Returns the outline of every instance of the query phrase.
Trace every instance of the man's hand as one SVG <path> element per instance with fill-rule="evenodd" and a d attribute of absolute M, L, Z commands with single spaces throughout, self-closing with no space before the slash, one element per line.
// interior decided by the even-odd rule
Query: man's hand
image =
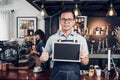
<path fill-rule="evenodd" d="M 81 61 L 82 64 L 87 65 L 89 61 L 89 56 L 85 54 L 87 53 L 84 53 L 81 49 L 80 53 L 80 57 Z"/>
<path fill-rule="evenodd" d="M 49 58 L 49 55 L 48 54 L 42 46 L 42 53 L 40 57 L 40 62 L 42 63 L 46 62 Z"/>
<path fill-rule="evenodd" d="M 80 54 L 80 59 L 85 58 L 86 55 L 81 49 Z"/>

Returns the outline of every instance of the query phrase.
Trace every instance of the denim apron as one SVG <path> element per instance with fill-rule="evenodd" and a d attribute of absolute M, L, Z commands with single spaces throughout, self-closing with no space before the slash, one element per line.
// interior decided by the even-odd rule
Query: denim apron
<path fill-rule="evenodd" d="M 54 64 L 51 77 L 50 80 L 81 80 L 80 77 L 80 62 L 65 62 L 59 61 L 55 61 Z M 69 40 L 66 41 L 69 42 Z M 64 42 L 63 40 L 62 42 Z"/>

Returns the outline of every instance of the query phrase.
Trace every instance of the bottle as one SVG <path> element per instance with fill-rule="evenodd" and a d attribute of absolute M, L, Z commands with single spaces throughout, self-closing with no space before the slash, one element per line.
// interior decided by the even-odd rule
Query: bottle
<path fill-rule="evenodd" d="M 103 39 L 102 42 L 102 47 L 101 52 L 104 53 L 105 53 L 104 41 Z"/>
<path fill-rule="evenodd" d="M 98 27 L 96 27 L 95 30 L 95 35 L 99 35 L 100 33 L 100 31 Z"/>
<path fill-rule="evenodd" d="M 110 79 L 110 71 L 106 70 L 105 73 L 105 78 L 108 80 Z"/>
<path fill-rule="evenodd" d="M 99 39 L 98 44 L 97 53 L 100 53 L 101 51 L 101 39 Z"/>
<path fill-rule="evenodd" d="M 100 34 L 103 35 L 104 33 L 104 28 L 100 28 Z"/>
<path fill-rule="evenodd" d="M 106 28 L 105 35 L 108 35 L 109 27 L 109 25 L 106 25 Z"/>
<path fill-rule="evenodd" d="M 0 70 L 2 70 L 2 61 L 0 61 Z"/>
<path fill-rule="evenodd" d="M 91 46 L 91 52 L 89 53 L 93 54 L 93 43 Z"/>

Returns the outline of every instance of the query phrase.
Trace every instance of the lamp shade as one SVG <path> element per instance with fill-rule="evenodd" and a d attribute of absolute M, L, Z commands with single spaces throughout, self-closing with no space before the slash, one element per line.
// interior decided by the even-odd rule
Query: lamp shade
<path fill-rule="evenodd" d="M 43 3 L 41 6 L 40 14 L 42 17 L 46 17 L 47 15 L 47 13 L 45 9 Z"/>
<path fill-rule="evenodd" d="M 78 6 L 79 5 L 75 4 L 75 9 L 73 11 L 76 17 L 82 15 L 79 9 L 78 10 Z"/>
<path fill-rule="evenodd" d="M 115 10 L 116 9 L 114 9 L 112 4 L 110 4 L 110 7 L 106 15 L 107 16 L 117 16 L 117 14 Z"/>

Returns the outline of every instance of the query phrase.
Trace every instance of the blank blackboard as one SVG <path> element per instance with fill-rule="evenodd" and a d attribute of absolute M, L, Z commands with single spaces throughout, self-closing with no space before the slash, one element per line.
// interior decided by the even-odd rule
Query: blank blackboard
<path fill-rule="evenodd" d="M 79 62 L 79 58 L 80 48 L 80 44 L 76 43 L 64 42 L 56 42 L 55 44 L 54 42 L 53 49 L 53 56 L 52 57 L 53 61 L 60 61 L 73 62 Z"/>

